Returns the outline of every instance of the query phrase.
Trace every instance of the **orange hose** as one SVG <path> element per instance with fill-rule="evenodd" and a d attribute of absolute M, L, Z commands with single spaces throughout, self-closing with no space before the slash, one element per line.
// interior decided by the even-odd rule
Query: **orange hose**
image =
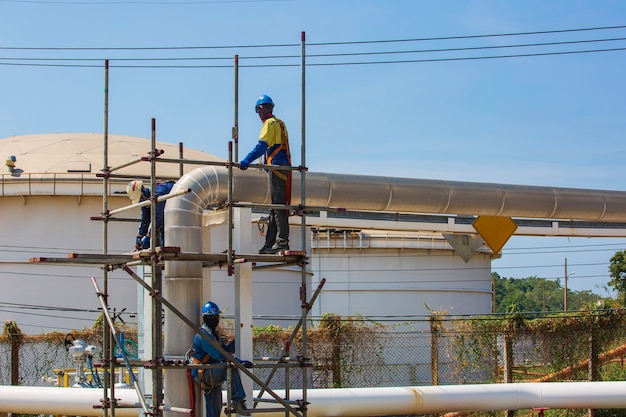
<path fill-rule="evenodd" d="M 187 369 L 187 377 L 189 389 L 190 401 L 190 409 L 192 410 L 190 414 L 191 417 L 195 417 L 195 406 L 196 396 L 195 383 L 191 374 L 191 369 Z"/>

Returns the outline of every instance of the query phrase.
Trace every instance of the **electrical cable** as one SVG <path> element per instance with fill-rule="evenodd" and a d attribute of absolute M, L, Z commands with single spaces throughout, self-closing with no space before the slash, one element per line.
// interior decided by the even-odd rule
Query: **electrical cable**
<path fill-rule="evenodd" d="M 306 66 L 313 67 L 345 66 L 364 65 L 375 65 L 386 64 L 384 65 L 436 62 L 470 61 L 496 59 L 554 56 L 596 53 L 624 51 L 626 47 L 620 48 L 612 48 L 589 50 L 565 51 L 537 53 L 485 56 L 422 59 L 404 60 L 371 61 L 351 62 L 319 63 L 307 63 Z M 232 65 L 116 65 L 111 61 L 108 68 L 132 69 L 232 69 Z M 19 63 L 0 62 L 0 66 L 52 67 L 79 68 L 96 68 L 101 69 L 101 65 L 73 64 Z M 292 64 L 240 64 L 239 68 L 274 68 L 301 67 L 299 63 Z"/>
<path fill-rule="evenodd" d="M 350 62 L 327 62 L 307 63 L 307 66 L 332 66 L 415 63 L 477 60 L 579 54 L 622 51 L 626 48 L 612 48 L 564 51 L 541 52 L 522 54 L 422 59 Z M 451 52 L 493 49 L 550 46 L 599 42 L 611 42 L 625 40 L 625 38 L 612 38 L 551 42 L 539 42 L 527 44 L 499 45 L 417 50 L 330 53 L 309 55 L 309 58 L 318 58 L 418 53 Z M 262 44 L 260 45 L 216 46 L 147 47 L 142 48 L 136 47 L 114 48 L 82 47 L 78 48 L 62 47 L 51 48 L 39 47 L 0 47 L 0 50 L 30 51 L 34 50 L 47 51 L 140 51 L 206 49 L 261 48 L 293 47 L 299 44 Z M 501 34 L 457 36 L 431 38 L 346 42 L 332 42 L 320 44 L 309 44 L 309 46 L 326 46 L 385 43 L 412 42 L 431 40 L 450 40 L 495 37 L 529 35 L 602 30 L 626 28 L 626 26 L 568 29 L 551 31 L 525 32 Z M 232 60 L 232 57 L 154 57 L 150 58 L 124 58 L 110 59 L 110 67 L 123 68 L 159 68 L 163 69 L 172 68 L 231 68 L 231 65 L 117 65 L 114 61 L 180 61 L 203 60 Z M 104 60 L 96 58 L 45 58 L 23 57 L 7 57 L 0 60 L 7 61 L 39 61 L 38 63 L 14 62 L 0 62 L 3 66 L 23 66 L 89 68 L 100 68 L 102 65 L 46 63 L 40 61 L 83 61 Z M 297 63 L 282 63 L 278 64 L 240 64 L 240 67 L 254 68 L 273 67 L 295 67 L 301 65 Z M 269 56 L 238 57 L 242 60 L 265 59 L 284 59 L 299 58 L 299 55 L 267 55 Z"/>
<path fill-rule="evenodd" d="M 147 0 L 149 1 L 129 0 L 121 0 L 91 1 L 81 1 L 73 0 L 69 1 L 49 0 L 0 0 L 0 2 L 11 3 L 38 4 L 72 5 L 191 5 L 214 4 L 247 3 L 276 2 L 282 2 L 295 1 L 293 0 L 201 0 L 195 1 L 189 0 L 163 1 Z"/>
<path fill-rule="evenodd" d="M 308 47 L 317 46 L 324 46 L 366 44 L 419 42 L 428 41 L 451 40 L 498 37 L 517 36 L 548 34 L 605 30 L 625 29 L 626 25 L 619 26 L 606 26 L 583 28 L 552 30 L 524 32 L 518 32 L 494 34 L 468 35 L 439 37 L 381 40 L 357 41 L 332 42 L 316 43 L 307 43 Z M 258 48 L 298 47 L 302 46 L 297 43 L 288 43 L 286 44 L 267 44 L 245 45 L 200 46 L 180 46 L 158 47 L 22 47 L 0 46 L 0 50 L 43 50 L 48 51 L 69 50 L 100 51 L 123 50 L 129 51 L 150 50 L 175 50 L 198 49 L 235 49 Z"/>
<path fill-rule="evenodd" d="M 381 55 L 409 54 L 416 53 L 451 52 L 481 50 L 548 46 L 567 45 L 589 43 L 624 41 L 625 37 L 613 38 L 567 41 L 524 44 L 501 45 L 449 48 L 412 50 L 389 51 L 364 52 L 313 54 L 307 54 L 307 58 L 339 57 Z M 232 55 L 227 57 L 162 57 L 140 58 L 108 58 L 109 62 L 122 61 L 199 61 L 214 60 L 233 61 Z M 26 57 L 0 57 L 1 60 L 20 61 L 95 61 L 102 62 L 103 58 L 48 58 Z M 237 55 L 240 61 L 246 60 L 267 59 L 300 59 L 300 55 L 278 55 L 256 56 L 249 56 Z"/>
<path fill-rule="evenodd" d="M 379 43 L 417 42 L 428 41 L 453 40 L 483 38 L 500 37 L 533 35 L 546 34 L 552 34 L 574 32 L 578 32 L 604 30 L 625 29 L 626 25 L 621 25 L 619 26 L 605 26 L 585 28 L 566 29 L 541 31 L 519 32 L 515 32 L 496 34 L 467 35 L 457 36 L 435 37 L 406 39 L 384 40 L 357 41 L 345 42 L 308 43 L 307 46 L 336 45 L 370 44 Z"/>
<path fill-rule="evenodd" d="M 0 301 L 0 306 L 15 308 L 22 308 L 36 310 L 48 310 L 52 311 L 75 312 L 102 313 L 100 309 L 86 309 L 66 307 L 62 307 L 41 305 L 28 304 L 7 302 L 5 301 Z"/>

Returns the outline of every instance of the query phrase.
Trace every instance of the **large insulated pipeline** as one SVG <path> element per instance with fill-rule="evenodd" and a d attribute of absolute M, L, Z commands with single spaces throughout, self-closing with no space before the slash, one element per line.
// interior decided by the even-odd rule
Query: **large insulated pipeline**
<path fill-rule="evenodd" d="M 441 214 L 503 216 L 529 218 L 618 222 L 626 221 L 626 191 L 615 191 L 539 186 L 517 185 L 440 180 L 307 172 L 306 179 L 307 204 L 311 206 L 334 207 L 357 210 Z M 182 210 L 177 205 L 183 206 L 185 211 L 198 209 L 198 205 L 217 204 L 226 201 L 228 189 L 228 170 L 223 167 L 208 166 L 197 169 L 182 177 L 178 183 L 181 190 L 188 186 L 196 193 L 168 204 L 168 212 Z M 270 203 L 267 176 L 256 170 L 240 171 L 236 168 L 233 173 L 234 179 L 233 200 L 254 203 Z M 297 202 L 300 198 L 299 172 L 294 172 L 292 201 Z M 167 222 L 172 227 L 176 227 L 177 218 Z"/>
<path fill-rule="evenodd" d="M 307 417 L 333 417 L 436 414 L 451 412 L 513 410 L 539 408 L 566 409 L 607 409 L 626 408 L 626 381 L 607 382 L 564 382 L 456 385 L 397 387 L 314 389 L 306 391 L 309 403 Z M 102 389 L 0 386 L 0 413 L 44 414 L 97 416 L 102 415 L 102 409 L 94 409 L 92 405 L 99 405 L 102 397 Z M 116 408 L 115 414 L 121 417 L 134 417 L 138 415 L 139 405 L 136 390 L 116 389 L 115 394 L 122 404 L 136 408 Z M 286 412 L 263 412 L 266 417 L 282 417 Z M 299 390 L 292 390 L 289 398 L 302 398 Z M 267 403 L 260 403 L 260 408 L 277 406 Z M 283 392 L 279 390 L 277 394 L 282 396 Z"/>
<path fill-rule="evenodd" d="M 626 222 L 626 192 L 468 182 L 306 172 L 306 200 L 308 206 L 330 207 L 357 210 L 439 214 L 502 216 L 529 218 L 618 222 Z M 165 245 L 180 247 L 182 252 L 203 253 L 202 214 L 208 206 L 226 202 L 228 195 L 228 168 L 219 166 L 208 166 L 198 168 L 183 176 L 176 184 L 172 192 L 191 189 L 191 193 L 167 201 L 165 212 Z M 166 261 L 164 291 L 166 298 L 189 318 L 199 317 L 202 289 L 202 263 L 198 261 Z M 233 169 L 233 201 L 266 204 L 271 203 L 267 177 L 262 171 L 251 169 L 244 171 Z M 194 332 L 166 310 L 164 352 L 166 356 L 182 356 L 190 345 Z M 165 371 L 165 403 L 184 407 L 189 405 L 184 372 Z M 300 174 L 294 171 L 292 202 L 300 201 Z"/>

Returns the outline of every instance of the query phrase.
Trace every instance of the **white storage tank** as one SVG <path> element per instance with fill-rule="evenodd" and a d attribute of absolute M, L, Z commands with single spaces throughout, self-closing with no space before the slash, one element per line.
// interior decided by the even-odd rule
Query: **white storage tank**
<path fill-rule="evenodd" d="M 91 327 L 100 314 L 98 301 L 90 277 L 101 278 L 103 274 L 98 266 L 55 264 L 32 264 L 28 259 L 40 257 L 66 258 L 69 253 L 103 253 L 103 221 L 90 220 L 103 212 L 103 180 L 96 175 L 102 173 L 104 154 L 104 136 L 97 133 L 51 133 L 8 137 L 0 140 L 0 153 L 5 155 L 8 164 L 0 174 L 0 282 L 2 289 L 0 300 L 0 323 L 13 319 L 26 334 L 36 334 L 52 331 L 66 331 Z M 130 323 L 137 320 L 129 314 L 137 312 L 137 284 L 123 270 L 109 272 L 109 305 L 118 311 L 126 309 L 122 318 Z M 150 139 L 118 135 L 108 135 L 108 162 L 111 167 L 119 166 L 147 155 L 150 150 Z M 114 254 L 127 253 L 133 249 L 140 215 L 139 208 L 118 215 L 130 221 L 108 223 L 108 253 Z M 111 179 L 108 191 L 108 209 L 112 210 L 130 204 L 125 192 L 128 179 Z M 148 177 L 150 172 L 149 162 L 141 162 L 116 171 L 117 174 Z M 157 166 L 157 175 L 176 179 L 179 175 L 179 164 L 164 164 Z M 175 158 L 179 157 L 179 146 L 157 141 L 157 148 L 165 151 L 164 156 Z M 214 156 L 197 150 L 184 150 L 185 157 L 190 159 L 217 160 Z M 185 172 L 195 169 L 194 165 L 183 166 Z"/>
<path fill-rule="evenodd" d="M 424 318 L 432 312 L 443 312 L 454 315 L 483 314 L 491 312 L 492 300 L 491 262 L 492 252 L 486 247 L 482 247 L 467 263 L 458 255 L 441 235 L 435 233 L 369 230 L 315 229 L 312 238 L 311 264 L 316 276 L 327 280 L 316 308 L 317 313 L 333 312 L 342 316 L 363 315 L 375 321 L 388 322 L 401 322 L 411 318 Z"/>

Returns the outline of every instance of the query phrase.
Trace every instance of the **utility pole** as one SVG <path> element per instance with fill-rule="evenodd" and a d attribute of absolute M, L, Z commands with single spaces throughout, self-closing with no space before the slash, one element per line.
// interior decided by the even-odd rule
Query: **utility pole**
<path fill-rule="evenodd" d="M 575 272 L 572 272 L 568 273 L 567 260 L 565 257 L 564 262 L 564 311 L 568 311 L 567 297 L 568 291 L 568 284 L 567 286 L 568 277 L 575 274 Z"/>
<path fill-rule="evenodd" d="M 497 310 L 497 290 L 496 279 L 492 273 L 492 314 L 495 314 Z"/>
<path fill-rule="evenodd" d="M 563 311 L 567 311 L 567 258 L 565 258 L 565 262 L 563 264 L 564 271 L 563 272 L 565 279 L 564 278 L 563 289 Z"/>

